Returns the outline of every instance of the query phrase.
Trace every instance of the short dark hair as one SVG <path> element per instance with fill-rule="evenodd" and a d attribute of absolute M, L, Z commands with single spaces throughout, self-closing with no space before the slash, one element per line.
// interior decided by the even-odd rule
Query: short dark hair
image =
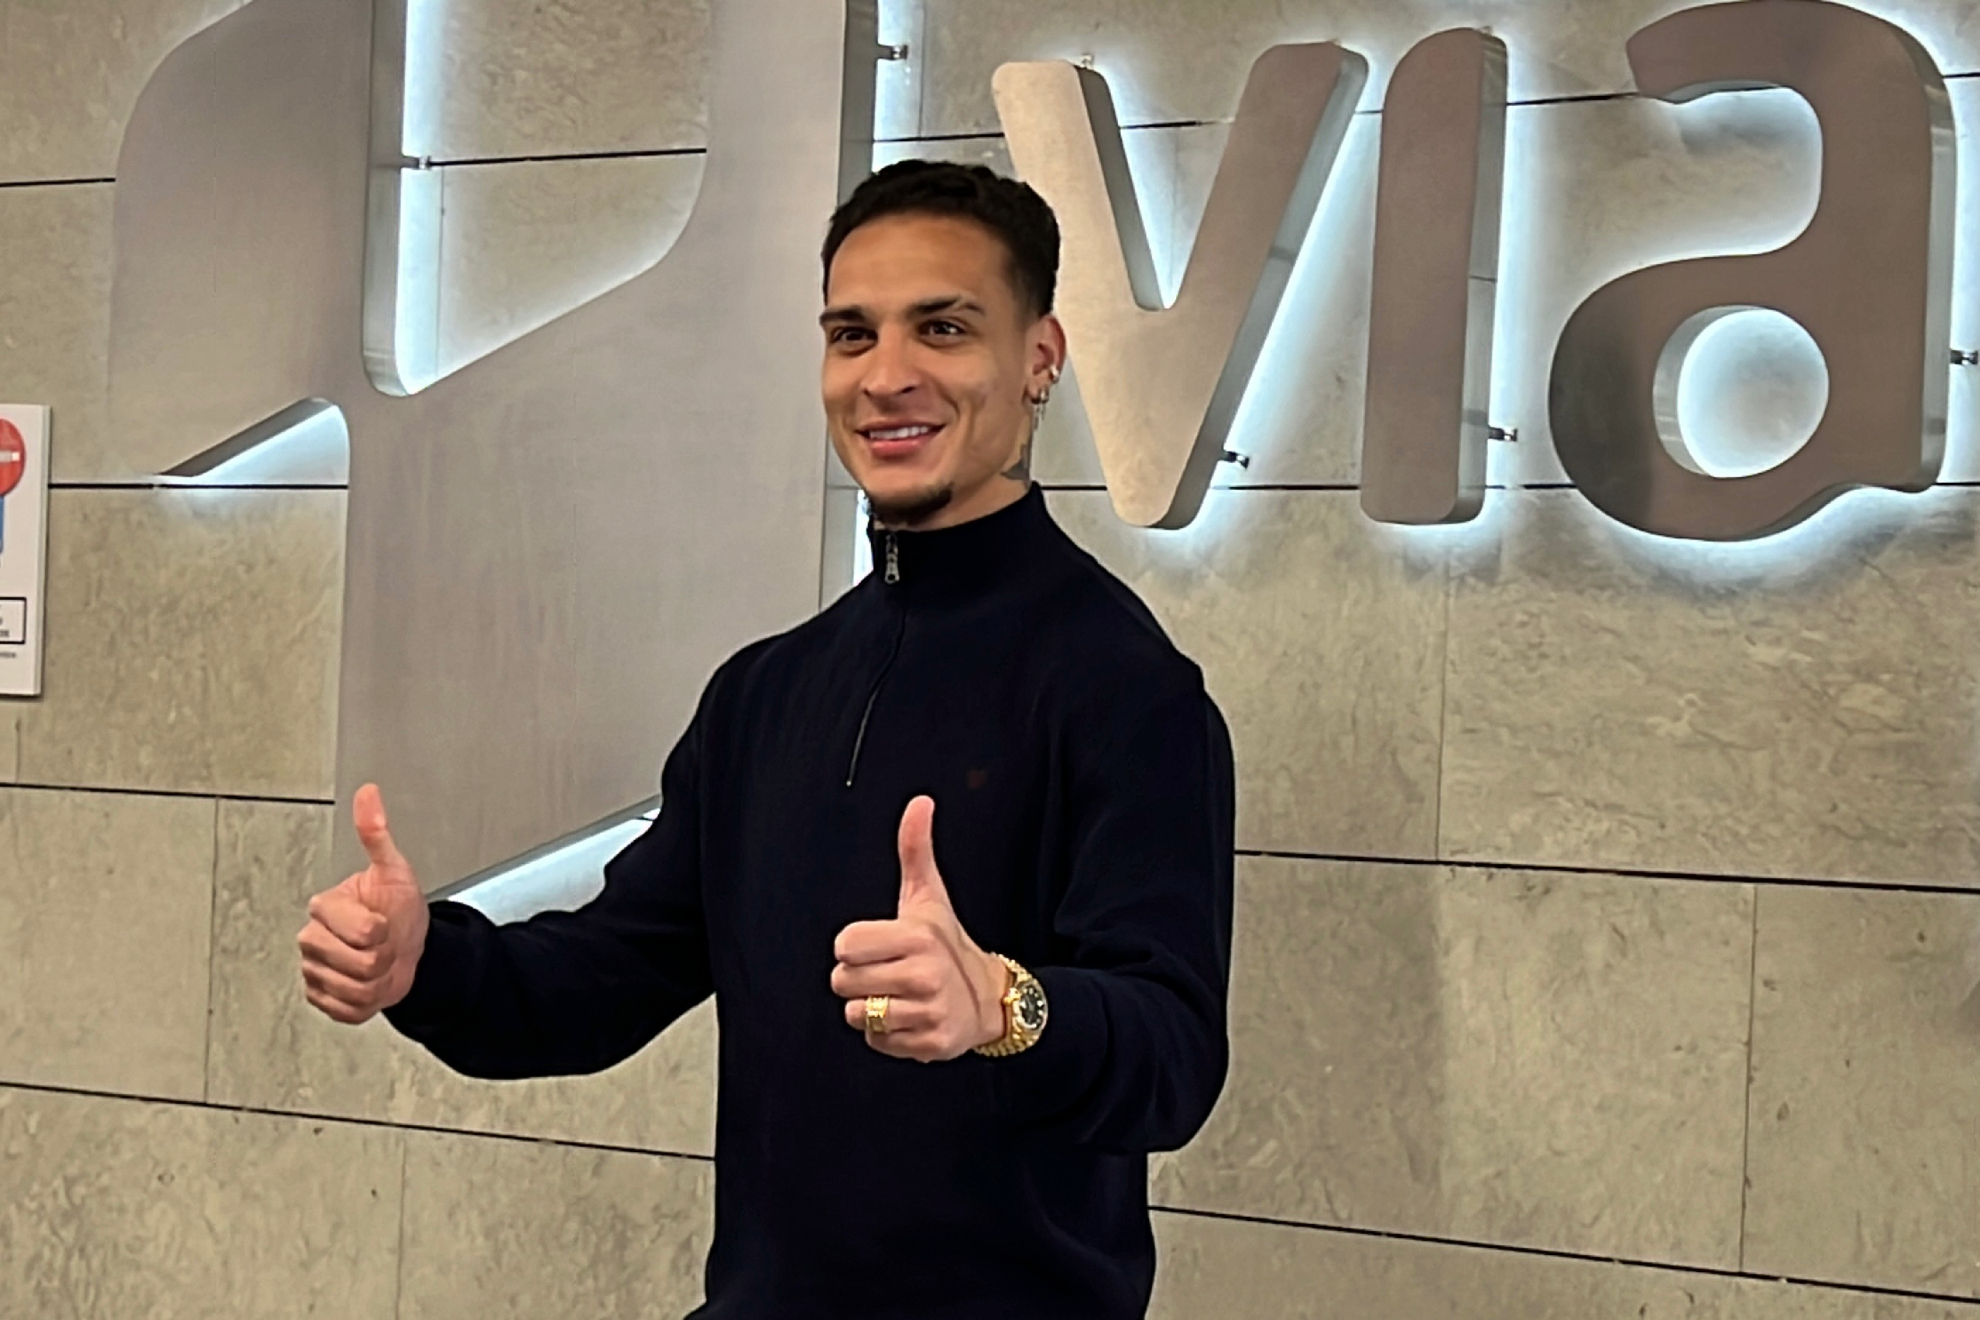
<path fill-rule="evenodd" d="M 1053 211 L 1039 194 L 1023 182 L 1006 178 L 983 166 L 909 159 L 886 167 L 864 180 L 832 216 L 822 253 L 823 276 L 828 287 L 832 262 L 848 235 L 864 224 L 891 215 L 911 214 L 967 218 L 989 230 L 1008 250 L 1011 280 L 1022 304 L 1036 317 L 1053 310 L 1060 253 L 1060 230 Z"/>

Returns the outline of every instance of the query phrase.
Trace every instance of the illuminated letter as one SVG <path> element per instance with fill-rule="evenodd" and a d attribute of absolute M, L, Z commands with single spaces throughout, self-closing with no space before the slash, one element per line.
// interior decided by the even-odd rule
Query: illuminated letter
<path fill-rule="evenodd" d="M 1506 109 L 1506 54 L 1502 42 L 1481 32 L 1461 28 L 1427 38 L 1403 57 L 1392 76 L 1383 110 L 1361 482 L 1361 507 L 1374 520 L 1404 524 L 1465 522 L 1479 512 L 1484 486 Z"/>
<path fill-rule="evenodd" d="M 1955 166 L 1951 114 L 1941 77 L 1921 45 L 1891 23 L 1823 0 L 1748 0 L 1683 11 L 1640 30 L 1627 47 L 1638 86 L 1645 94 L 1678 103 L 1717 91 L 1785 86 L 1803 95 L 1822 128 L 1821 196 L 1814 216 L 1799 238 L 1765 255 L 1684 260 L 1627 274 L 1597 291 L 1571 317 L 1555 353 L 1550 386 L 1550 412 L 1555 443 L 1566 472 L 1597 507 L 1626 524 L 1664 536 L 1721 541 L 1757 537 L 1796 523 L 1851 486 L 1879 486 L 1916 492 L 1935 481 L 1944 448 Z M 1693 459 L 1675 420 L 1676 378 L 1690 344 L 1715 318 L 1753 307 L 1774 309 L 1797 321 L 1822 348 L 1830 378 L 1827 412 L 1806 445 L 1784 462 L 1755 475 L 1715 479 Z"/>
<path fill-rule="evenodd" d="M 1007 64 L 994 77 L 995 97 L 1016 169 L 1051 202 L 1061 222 L 1065 254 L 1059 304 L 1093 435 L 1116 511 L 1129 524 L 1175 528 L 1188 525 L 1199 509 L 1366 77 L 1366 62 L 1332 43 L 1275 46 L 1255 62 L 1212 188 L 1189 264 L 1173 306 L 1163 308 L 1110 94 L 1101 75 L 1065 62 Z"/>

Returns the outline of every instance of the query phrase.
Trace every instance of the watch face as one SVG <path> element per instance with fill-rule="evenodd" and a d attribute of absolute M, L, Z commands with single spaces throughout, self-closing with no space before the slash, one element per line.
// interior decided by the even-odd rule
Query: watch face
<path fill-rule="evenodd" d="M 1034 981 L 1023 985 L 1017 994 L 1013 1007 L 1014 1015 L 1018 1024 L 1026 1031 L 1034 1034 L 1043 1030 L 1047 1019 L 1047 1000 L 1042 986 Z"/>

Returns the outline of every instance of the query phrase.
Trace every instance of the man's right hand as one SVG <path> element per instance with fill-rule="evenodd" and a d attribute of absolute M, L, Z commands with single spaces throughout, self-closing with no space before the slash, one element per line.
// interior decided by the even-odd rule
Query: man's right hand
<path fill-rule="evenodd" d="M 359 1024 L 403 1000 L 410 990 L 429 927 L 428 905 L 410 866 L 392 841 L 380 792 L 374 784 L 361 787 L 352 801 L 355 826 L 370 860 L 370 866 L 309 902 L 310 921 L 297 936 L 307 1001 L 337 1023 Z"/>

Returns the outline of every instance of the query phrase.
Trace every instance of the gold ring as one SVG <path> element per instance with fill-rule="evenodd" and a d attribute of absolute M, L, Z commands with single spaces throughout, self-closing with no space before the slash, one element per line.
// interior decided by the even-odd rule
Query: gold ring
<path fill-rule="evenodd" d="M 865 1001 L 865 1030 L 872 1034 L 885 1034 L 889 1029 L 887 1021 L 890 999 L 888 995 L 868 996 Z"/>

